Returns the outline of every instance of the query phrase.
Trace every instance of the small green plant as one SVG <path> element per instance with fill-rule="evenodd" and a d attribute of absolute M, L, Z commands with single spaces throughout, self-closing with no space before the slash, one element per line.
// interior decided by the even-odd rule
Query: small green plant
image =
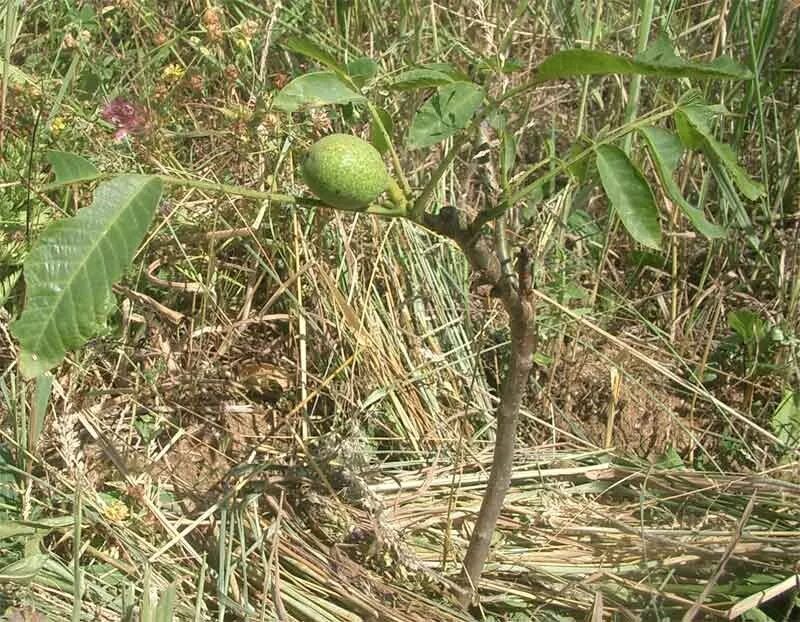
<path fill-rule="evenodd" d="M 733 334 L 730 343 L 738 352 L 741 362 L 741 371 L 746 377 L 760 376 L 775 370 L 775 366 L 773 361 L 775 348 L 779 341 L 776 337 L 778 327 L 772 325 L 766 320 L 755 312 L 745 309 L 731 312 L 728 316 L 728 322 Z"/>
<path fill-rule="evenodd" d="M 100 180 L 91 206 L 46 228 L 25 261 L 26 305 L 11 329 L 20 344 L 19 369 L 25 377 L 34 379 L 60 363 L 68 352 L 84 345 L 100 328 L 109 310 L 113 284 L 122 276 L 153 221 L 164 186 L 186 186 L 297 207 L 327 207 L 408 220 L 458 245 L 471 269 L 501 303 L 508 314 L 510 349 L 496 414 L 495 448 L 490 477 L 463 562 L 461 604 L 474 600 L 511 477 L 518 418 L 534 360 L 537 333 L 533 273 L 534 252 L 526 247 L 512 249 L 506 235 L 507 216 L 559 176 L 576 175 L 603 188 L 612 212 L 637 244 L 656 252 L 662 249 L 661 213 L 656 195 L 641 167 L 647 160 L 664 196 L 682 211 L 697 231 L 709 238 L 725 236 L 725 230 L 711 221 L 702 208 L 686 200 L 673 176 L 685 151 L 698 152 L 745 196 L 754 201 L 764 191 L 740 167 L 732 150 L 716 139 L 713 124 L 717 110 L 704 102 L 696 90 L 689 89 L 673 101 L 589 140 L 586 136 L 555 166 L 534 180 L 536 169 L 519 161 L 513 108 L 543 84 L 581 77 L 612 74 L 665 78 L 742 80 L 752 77 L 749 71 L 725 57 L 706 64 L 682 60 L 664 37 L 632 58 L 590 49 L 563 50 L 541 62 L 528 81 L 502 91 L 505 75 L 520 68 L 506 59 L 503 50 L 481 65 L 480 82 L 449 64 L 415 65 L 391 75 L 382 75 L 376 62 L 365 57 L 344 64 L 309 39 L 291 37 L 283 41 L 284 47 L 319 64 L 321 69 L 294 78 L 273 98 L 273 107 L 288 114 L 314 107 L 334 106 L 361 111 L 369 121 L 371 145 L 350 135 L 333 135 L 312 146 L 301 171 L 315 198 L 161 175 L 120 175 L 107 179 L 86 159 L 66 152 L 49 154 L 56 181 L 48 189 Z M 489 145 L 488 132 L 499 138 L 484 163 L 487 201 L 475 207 L 435 205 L 436 189 L 455 159 L 469 145 Z M 399 99 L 409 92 L 427 92 L 403 134 L 379 102 L 386 91 Z M 409 179 L 398 145 L 410 150 L 428 150 L 450 138 L 452 142 L 427 174 Z M 640 153 L 631 149 L 631 138 L 640 135 L 644 148 Z M 395 181 L 386 172 L 381 154 L 390 161 Z M 375 202 L 388 190 L 390 204 Z"/>

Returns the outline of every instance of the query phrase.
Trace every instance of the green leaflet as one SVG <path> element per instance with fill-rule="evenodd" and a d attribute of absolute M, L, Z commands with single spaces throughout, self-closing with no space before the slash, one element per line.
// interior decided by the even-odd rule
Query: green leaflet
<path fill-rule="evenodd" d="M 55 182 L 46 187 L 46 189 L 63 185 L 97 179 L 101 174 L 92 162 L 81 156 L 72 153 L 52 150 L 47 152 L 46 158 L 53 170 L 55 177 Z"/>
<path fill-rule="evenodd" d="M 42 233 L 24 262 L 24 274 L 27 290 L 24 312 L 10 327 L 21 346 L 20 365 L 22 373 L 30 379 L 61 363 L 67 352 L 84 344 L 103 327 L 108 310 L 111 288 L 131 262 L 153 219 L 162 191 L 161 181 L 155 177 L 136 175 L 125 175 L 100 184 L 95 192 L 92 205 L 79 211 L 75 216 L 54 222 Z"/>
<path fill-rule="evenodd" d="M 652 191 L 646 180 L 621 149 L 611 145 L 604 145 L 597 148 L 597 164 L 603 187 L 613 206 L 626 229 L 636 241 L 649 248 L 660 249 L 661 243 L 661 233 L 656 204 Z"/>
<path fill-rule="evenodd" d="M 442 141 L 451 136 L 468 125 L 483 100 L 483 89 L 474 83 L 466 82 L 458 82 L 440 88 L 415 114 L 409 131 L 408 146 L 413 149 L 427 147 Z"/>
<path fill-rule="evenodd" d="M 288 49 L 302 55 L 317 61 L 324 66 L 333 71 L 343 76 L 347 73 L 345 67 L 335 58 L 329 53 L 318 45 L 315 41 L 303 36 L 289 36 L 280 44 Z"/>
<path fill-rule="evenodd" d="M 451 76 L 444 72 L 438 70 L 423 68 L 414 68 L 402 72 L 395 77 L 387 86 L 392 89 L 402 91 L 414 90 L 448 85 L 456 81 Z"/>
<path fill-rule="evenodd" d="M 276 96 L 273 104 L 276 108 L 288 112 L 294 112 L 305 107 L 319 107 L 334 104 L 361 103 L 366 101 L 364 97 L 349 86 L 335 73 L 331 71 L 321 71 L 302 75 L 288 83 Z"/>
<path fill-rule="evenodd" d="M 761 184 L 751 179 L 743 167 L 738 164 L 736 155 L 732 148 L 716 139 L 710 127 L 710 121 L 713 117 L 713 111 L 707 106 L 698 102 L 691 102 L 681 106 L 675 115 L 681 137 L 688 147 L 695 149 L 700 149 L 715 163 L 719 163 L 727 172 L 740 192 L 752 201 L 758 200 L 764 193 L 764 189 Z"/>
<path fill-rule="evenodd" d="M 629 58 L 598 50 L 582 49 L 570 49 L 557 52 L 543 61 L 536 69 L 536 80 L 541 82 L 590 75 L 618 74 L 623 75 L 648 75 L 657 77 L 707 79 L 752 79 L 752 72 L 730 59 L 722 57 L 708 63 L 697 63 L 684 60 L 677 56 L 671 43 L 666 37 L 660 37 L 642 53 L 633 58 Z"/>
<path fill-rule="evenodd" d="M 644 127 L 639 130 L 643 137 L 654 164 L 655 169 L 665 193 L 670 200 L 679 207 L 698 231 L 709 239 L 725 237 L 726 233 L 725 229 L 709 221 L 705 216 L 703 210 L 692 206 L 683 196 L 674 178 L 674 173 L 679 163 L 683 150 L 680 139 L 669 131 L 655 127 Z"/>

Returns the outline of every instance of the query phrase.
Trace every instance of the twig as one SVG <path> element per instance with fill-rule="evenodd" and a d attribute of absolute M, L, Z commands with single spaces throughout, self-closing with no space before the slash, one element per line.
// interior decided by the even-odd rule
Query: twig
<path fill-rule="evenodd" d="M 464 131 L 455 138 L 450 149 L 442 159 L 421 193 L 414 203 L 411 213 L 414 220 L 420 220 L 424 218 L 424 213 L 432 199 L 437 185 L 448 169 L 455 157 L 468 140 L 470 135 L 470 131 Z"/>
<path fill-rule="evenodd" d="M 175 326 L 181 325 L 187 316 L 166 306 L 160 303 L 151 297 L 121 285 L 114 285 L 113 290 L 149 308 L 157 313 Z"/>
<path fill-rule="evenodd" d="M 399 180 L 399 184 L 403 194 L 406 199 L 410 198 L 411 194 L 411 190 L 402 165 L 397 152 L 387 130 L 384 126 L 383 122 L 377 109 L 371 102 L 368 102 L 367 107 L 374 122 L 381 132 L 388 147 L 393 168 Z M 352 88 L 356 88 L 354 84 Z"/>
<path fill-rule="evenodd" d="M 756 500 L 756 493 L 754 492 L 749 501 L 739 521 L 735 532 L 720 560 L 714 573 L 707 583 L 695 602 L 683 617 L 682 622 L 692 622 L 699 611 L 709 594 L 720 578 L 728 562 L 735 552 L 736 546 L 741 539 L 743 531 L 750 517 Z"/>
<path fill-rule="evenodd" d="M 791 589 L 800 590 L 800 573 L 789 577 L 783 581 L 771 587 L 751 595 L 743 599 L 731 608 L 727 613 L 727 619 L 732 620 L 737 618 L 748 611 L 782 594 Z"/>
<path fill-rule="evenodd" d="M 242 186 L 219 183 L 202 180 L 159 174 L 155 176 L 165 184 L 193 188 L 259 200 L 266 200 L 281 204 L 292 204 L 298 207 L 329 207 L 325 202 L 314 198 L 295 196 L 290 194 L 261 191 Z M 373 204 L 363 209 L 349 209 L 335 208 L 341 211 L 363 212 L 388 217 L 406 217 L 406 212 L 405 208 Z"/>

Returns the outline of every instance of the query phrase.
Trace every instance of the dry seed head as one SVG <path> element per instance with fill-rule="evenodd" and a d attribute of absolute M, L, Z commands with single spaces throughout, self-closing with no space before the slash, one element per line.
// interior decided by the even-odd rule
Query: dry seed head
<path fill-rule="evenodd" d="M 209 7 L 203 15 L 202 22 L 205 28 L 209 40 L 216 42 L 222 40 L 222 25 L 221 21 L 222 11 L 219 7 Z"/>
<path fill-rule="evenodd" d="M 232 64 L 230 64 L 225 67 L 224 74 L 227 80 L 234 82 L 239 78 L 240 73 L 237 67 Z"/>
<path fill-rule="evenodd" d="M 202 17 L 202 22 L 205 27 L 212 27 L 221 25 L 221 19 L 222 9 L 218 7 L 212 6 L 207 8 Z"/>
<path fill-rule="evenodd" d="M 332 131 L 332 126 L 331 121 L 326 111 L 321 108 L 316 108 L 311 111 L 311 120 L 314 133 L 319 136 L 327 134 Z"/>
<path fill-rule="evenodd" d="M 241 23 L 241 32 L 245 38 L 250 39 L 258 32 L 259 28 L 259 23 L 254 20 L 248 19 Z"/>
<path fill-rule="evenodd" d="M 190 76 L 189 81 L 189 85 L 192 90 L 199 91 L 203 89 L 204 83 L 203 75 L 195 73 Z"/>
<path fill-rule="evenodd" d="M 85 460 L 77 430 L 78 420 L 77 413 L 73 412 L 68 412 L 55 422 L 55 431 L 57 435 L 58 445 L 58 450 L 66 466 L 76 481 L 85 473 Z"/>

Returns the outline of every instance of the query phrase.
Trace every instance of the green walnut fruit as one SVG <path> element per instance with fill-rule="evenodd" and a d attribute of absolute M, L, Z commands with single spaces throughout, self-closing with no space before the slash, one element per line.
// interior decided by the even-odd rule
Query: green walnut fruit
<path fill-rule="evenodd" d="M 390 183 L 390 178 L 380 154 L 372 145 L 357 137 L 345 134 L 332 134 L 321 139 L 312 146 L 302 166 L 302 175 L 306 183 L 313 193 L 330 206 L 345 210 L 357 210 L 365 208 L 386 190 Z"/>

